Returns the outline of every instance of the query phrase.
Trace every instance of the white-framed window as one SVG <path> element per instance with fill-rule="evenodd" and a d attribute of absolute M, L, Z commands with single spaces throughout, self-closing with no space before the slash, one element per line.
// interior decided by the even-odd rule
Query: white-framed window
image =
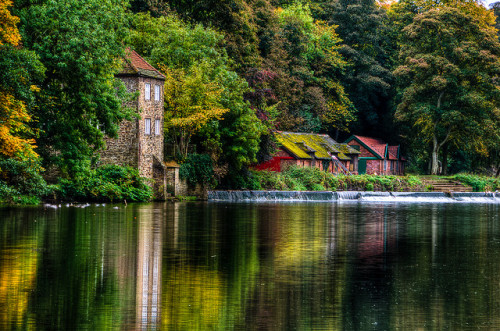
<path fill-rule="evenodd" d="M 151 98 L 151 85 L 148 83 L 146 83 L 145 86 L 145 100 L 150 100 Z"/>
<path fill-rule="evenodd" d="M 159 85 L 155 85 L 154 98 L 155 101 L 160 101 L 160 87 Z"/>
<path fill-rule="evenodd" d="M 145 121 L 145 133 L 146 135 L 150 135 L 151 133 L 151 120 L 150 118 L 146 118 Z"/>
<path fill-rule="evenodd" d="M 161 120 L 159 119 L 155 119 L 155 135 L 160 135 L 161 129 Z"/>

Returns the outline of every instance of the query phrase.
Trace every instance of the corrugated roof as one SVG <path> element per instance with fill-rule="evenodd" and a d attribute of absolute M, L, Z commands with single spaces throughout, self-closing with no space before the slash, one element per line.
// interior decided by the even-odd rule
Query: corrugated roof
<path fill-rule="evenodd" d="M 299 159 L 313 159 L 312 154 L 316 159 L 331 160 L 331 154 L 336 155 L 341 160 L 348 160 L 352 159 L 347 155 L 359 154 L 360 152 L 352 148 L 346 144 L 342 144 L 338 143 L 326 134 L 301 133 L 276 131 L 275 136 L 279 143 L 294 156 Z"/>
<path fill-rule="evenodd" d="M 137 75 L 154 78 L 158 79 L 165 80 L 165 76 L 159 71 L 142 58 L 138 53 L 128 47 L 125 51 L 125 57 L 123 63 L 123 67 L 118 75 Z"/>

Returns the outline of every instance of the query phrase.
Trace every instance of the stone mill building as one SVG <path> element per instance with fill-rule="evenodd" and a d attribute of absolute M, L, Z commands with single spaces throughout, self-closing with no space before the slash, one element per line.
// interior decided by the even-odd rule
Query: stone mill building
<path fill-rule="evenodd" d="M 122 121 L 117 138 L 106 138 L 106 149 L 101 151 L 101 162 L 133 167 L 138 169 L 140 176 L 150 179 L 153 187 L 156 199 L 163 199 L 166 194 L 166 170 L 163 162 L 164 158 L 164 137 L 163 133 L 164 117 L 164 104 L 163 93 L 165 77 L 156 69 L 147 62 L 133 50 L 128 49 L 123 63 L 123 69 L 115 76 L 124 82 L 128 92 L 138 93 L 137 97 L 126 103 L 126 106 L 137 109 L 139 117 L 131 121 Z"/>

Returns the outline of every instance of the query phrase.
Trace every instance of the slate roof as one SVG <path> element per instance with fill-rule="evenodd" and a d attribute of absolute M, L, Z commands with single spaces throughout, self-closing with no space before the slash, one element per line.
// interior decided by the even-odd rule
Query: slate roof
<path fill-rule="evenodd" d="M 138 53 L 128 47 L 125 51 L 125 56 L 122 69 L 116 76 L 129 76 L 131 75 L 136 76 L 136 75 L 140 76 L 153 78 L 163 80 L 165 80 L 165 76 L 159 71 L 142 58 Z"/>
<path fill-rule="evenodd" d="M 274 134 L 277 140 L 282 146 L 287 151 L 298 159 L 313 159 L 313 154 L 315 159 L 327 160 L 331 160 L 330 154 L 334 154 L 341 160 L 350 160 L 352 155 L 360 154 L 360 152 L 346 144 L 342 144 L 337 142 L 327 135 L 325 134 L 301 133 L 276 131 Z"/>

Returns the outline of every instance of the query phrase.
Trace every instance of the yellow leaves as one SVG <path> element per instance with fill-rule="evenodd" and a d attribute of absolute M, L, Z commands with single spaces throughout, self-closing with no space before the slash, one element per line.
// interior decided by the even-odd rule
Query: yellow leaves
<path fill-rule="evenodd" d="M 416 128 L 422 132 L 422 137 L 431 137 L 434 131 L 434 127 L 435 123 L 432 117 L 429 113 L 421 112 L 415 121 L 414 126 Z"/>
<path fill-rule="evenodd" d="M 26 110 L 25 104 L 21 101 L 16 99 L 11 95 L 6 93 L 0 92 L 0 153 L 8 157 L 18 157 L 22 159 L 36 158 L 39 156 L 32 150 L 36 147 L 34 139 L 21 138 L 32 133 L 31 129 L 25 124 L 31 120 L 31 119 Z"/>
<path fill-rule="evenodd" d="M 9 44 L 14 46 L 18 45 L 21 38 L 18 30 L 17 25 L 20 21 L 18 17 L 12 16 L 8 8 L 13 5 L 11 0 L 0 0 L 0 45 Z"/>
<path fill-rule="evenodd" d="M 166 127 L 174 127 L 184 131 L 188 131 L 190 135 L 195 133 L 204 127 L 209 121 L 222 119 L 222 115 L 230 110 L 221 106 L 220 100 L 223 89 L 218 83 L 205 77 L 203 65 L 191 69 L 187 72 L 181 69 L 173 69 L 160 64 L 160 69 L 166 76 L 164 92 L 166 115 Z"/>

